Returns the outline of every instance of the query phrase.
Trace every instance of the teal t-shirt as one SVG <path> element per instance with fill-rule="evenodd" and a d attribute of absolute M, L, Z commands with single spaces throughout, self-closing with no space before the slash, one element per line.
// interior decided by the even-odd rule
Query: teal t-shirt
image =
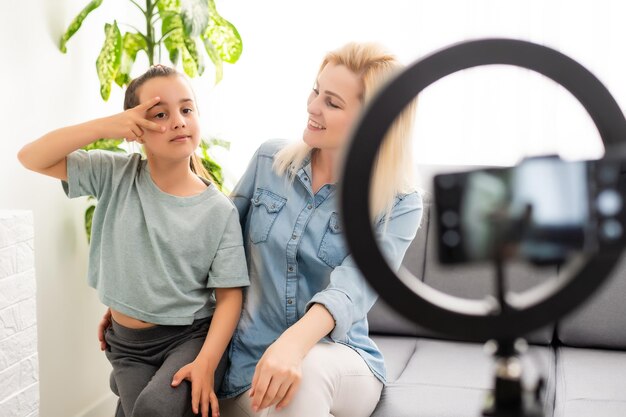
<path fill-rule="evenodd" d="M 97 198 L 98 202 L 93 218 L 88 276 L 89 284 L 97 290 L 101 301 L 106 305 L 131 317 L 153 323 L 167 325 L 187 325 L 198 319 L 211 316 L 215 307 L 214 288 L 248 286 L 249 282 L 238 213 L 231 201 L 211 184 L 202 193 L 188 197 L 173 196 L 160 190 L 151 178 L 147 162 L 138 154 L 124 154 L 98 150 L 88 151 L 78 150 L 67 156 L 67 182 L 62 183 L 69 198 L 91 195 Z"/>

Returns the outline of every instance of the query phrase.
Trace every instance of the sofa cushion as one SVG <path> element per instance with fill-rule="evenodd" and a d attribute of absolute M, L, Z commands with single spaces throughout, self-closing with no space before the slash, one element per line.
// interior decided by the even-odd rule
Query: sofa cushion
<path fill-rule="evenodd" d="M 490 264 L 464 264 L 456 266 L 441 265 L 437 258 L 437 233 L 430 201 L 425 197 L 424 202 L 423 222 L 407 252 L 403 261 L 403 266 L 431 287 L 451 295 L 469 299 L 480 299 L 494 294 L 494 267 Z M 392 310 L 384 300 L 379 300 L 368 316 L 371 334 L 404 335 L 447 338 L 430 330 L 412 323 Z M 556 277 L 557 272 L 556 267 L 533 267 L 528 264 L 519 262 L 508 264 L 506 270 L 507 286 L 513 291 L 523 291 L 549 279 Z M 554 327 L 551 325 L 527 335 L 529 342 L 539 344 L 551 343 Z"/>
<path fill-rule="evenodd" d="M 626 327 L 623 322 L 626 315 L 626 270 L 626 255 L 623 255 L 613 273 L 597 292 L 587 299 L 583 305 L 559 323 L 557 332 L 559 340 L 564 344 L 569 346 L 626 349 Z"/>
<path fill-rule="evenodd" d="M 373 338 L 383 353 L 387 365 L 388 383 L 385 387 L 373 417 L 399 417 L 403 416 L 438 417 L 448 416 L 452 417 L 475 416 L 480 415 L 486 395 L 493 384 L 493 358 L 485 352 L 482 344 L 411 338 L 380 336 Z M 535 384 L 539 374 L 545 375 L 546 387 L 543 399 L 547 417 L 552 415 L 554 387 L 554 356 L 551 349 L 540 346 L 534 346 L 522 357 L 524 381 L 527 385 Z"/>
<path fill-rule="evenodd" d="M 427 330 L 415 324 L 394 311 L 388 305 L 384 300 L 379 299 L 370 311 L 368 315 L 368 320 L 370 332 L 376 334 L 399 335 L 407 335 L 414 336 L 427 332 Z M 421 224 L 414 239 L 408 248 L 402 263 L 403 267 L 420 280 L 424 273 L 424 254 L 426 250 L 427 227 L 430 214 L 429 203 L 425 202 L 424 207 Z"/>
<path fill-rule="evenodd" d="M 562 347 L 557 350 L 557 373 L 555 407 L 554 417 L 587 417 L 591 416 L 614 417 L 620 417 L 626 415 L 626 353 L 622 351 L 599 350 Z"/>

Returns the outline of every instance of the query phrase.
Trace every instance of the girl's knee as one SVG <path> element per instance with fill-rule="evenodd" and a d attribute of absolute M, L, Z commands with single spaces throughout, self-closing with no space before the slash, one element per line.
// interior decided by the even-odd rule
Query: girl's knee
<path fill-rule="evenodd" d="M 165 417 L 162 406 L 160 403 L 159 399 L 148 395 L 140 395 L 137 399 L 133 408 L 132 417 Z"/>
<path fill-rule="evenodd" d="M 165 388 L 174 392 L 160 392 L 157 390 L 152 390 L 148 389 L 143 391 L 138 397 L 133 408 L 132 417 L 169 417 L 178 416 L 185 417 L 194 415 L 191 410 L 191 397 L 188 389 L 183 392 L 175 392 L 176 388 L 169 387 Z"/>

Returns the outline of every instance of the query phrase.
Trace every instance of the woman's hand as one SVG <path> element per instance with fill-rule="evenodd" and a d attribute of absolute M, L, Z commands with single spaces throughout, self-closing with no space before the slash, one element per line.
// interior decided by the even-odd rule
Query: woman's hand
<path fill-rule="evenodd" d="M 214 391 L 214 372 L 205 364 L 197 360 L 182 367 L 174 376 L 171 385 L 176 388 L 181 384 L 183 380 L 188 380 L 191 384 L 191 400 L 192 410 L 194 414 L 198 414 L 201 408 L 202 417 L 208 417 L 209 404 L 212 412 L 212 417 L 219 417 L 219 405 L 217 397 Z"/>
<path fill-rule="evenodd" d="M 107 329 L 111 326 L 111 309 L 108 307 L 100 322 L 98 326 L 98 339 L 100 342 L 100 347 L 102 351 L 106 350 L 107 346 L 105 338 L 105 333 Z"/>
<path fill-rule="evenodd" d="M 253 378 L 250 393 L 252 400 L 252 407 L 255 412 L 270 406 L 277 404 L 275 409 L 279 410 L 290 403 L 300 384 L 302 375 L 301 366 L 303 357 L 295 347 L 286 341 L 279 338 L 267 349 L 257 364 Z"/>
<path fill-rule="evenodd" d="M 120 138 L 126 138 L 127 141 L 139 141 L 143 135 L 145 130 L 149 130 L 162 133 L 165 129 L 165 127 L 147 119 L 147 111 L 160 102 L 160 97 L 155 97 L 149 100 L 123 112 L 101 119 L 102 125 L 103 137 Z"/>

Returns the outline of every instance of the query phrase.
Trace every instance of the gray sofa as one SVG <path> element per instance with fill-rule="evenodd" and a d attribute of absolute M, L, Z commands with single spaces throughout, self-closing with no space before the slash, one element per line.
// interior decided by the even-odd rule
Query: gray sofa
<path fill-rule="evenodd" d="M 614 274 L 600 290 L 581 307 L 555 325 L 539 330 L 528 336 L 529 349 L 523 357 L 523 381 L 530 385 L 541 375 L 546 383 L 542 399 L 546 417 L 626 416 L 626 279 L 626 260 L 623 258 Z M 461 417 L 480 416 L 486 394 L 493 385 L 493 359 L 480 344 L 448 339 L 412 323 L 395 313 L 380 299 L 369 313 L 370 333 L 384 354 L 387 366 L 388 382 L 372 417 Z M 492 272 L 489 266 L 464 265 L 444 269 L 436 260 L 436 238 L 433 224 L 430 220 L 430 204 L 426 201 L 423 222 L 403 261 L 404 266 L 429 285 L 447 293 L 468 298 L 478 298 L 491 293 Z M 508 271 L 508 281 L 513 290 L 520 291 L 559 273 L 556 267 L 534 268 L 524 265 L 512 265 Z"/>

